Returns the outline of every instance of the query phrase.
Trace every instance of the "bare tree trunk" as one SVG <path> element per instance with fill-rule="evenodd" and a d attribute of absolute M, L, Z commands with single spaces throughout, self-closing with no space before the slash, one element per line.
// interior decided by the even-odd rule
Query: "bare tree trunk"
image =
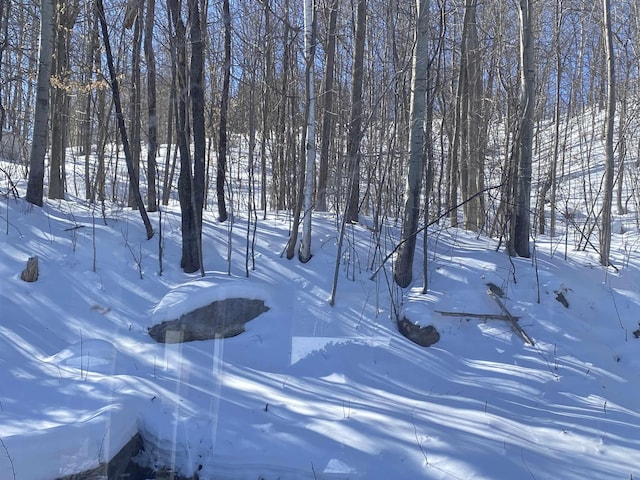
<path fill-rule="evenodd" d="M 171 15 L 171 22 L 174 30 L 172 39 L 175 50 L 175 86 L 177 93 L 177 108 L 176 133 L 178 146 L 180 154 L 180 171 L 178 181 L 178 193 L 181 212 L 181 223 L 182 245 L 180 266 L 187 273 L 192 273 L 200 269 L 197 235 L 195 228 L 196 222 L 195 217 L 192 173 L 191 169 L 190 132 L 188 114 L 188 105 L 189 97 L 187 77 L 188 73 L 187 69 L 186 28 L 181 15 L 179 0 L 170 0 L 168 4 Z"/>
<path fill-rule="evenodd" d="M 175 42 L 171 42 L 169 47 L 171 62 L 171 81 L 168 105 L 166 141 L 165 166 L 164 171 L 162 191 L 162 205 L 167 206 L 169 202 L 170 195 L 176 163 L 176 156 L 173 157 L 173 161 L 171 161 L 171 155 L 173 140 L 174 124 L 173 126 L 174 118 L 178 124 L 176 89 L 177 73 L 177 54 Z M 172 15 L 169 8 L 167 11 L 168 21 L 170 25 L 172 21 Z"/>
<path fill-rule="evenodd" d="M 260 162 L 261 178 L 260 185 L 261 189 L 260 194 L 261 208 L 263 212 L 263 219 L 267 217 L 267 140 L 270 127 L 269 121 L 270 115 L 270 96 L 272 88 L 273 74 L 273 46 L 271 21 L 270 0 L 264 0 L 264 7 L 265 35 L 266 39 L 265 57 L 264 78 L 262 92 L 263 97 L 262 112 L 262 132 L 260 142 Z"/>
<path fill-rule="evenodd" d="M 189 17 L 191 52 L 190 75 L 190 91 L 194 152 L 193 157 L 192 200 L 194 211 L 194 224 L 198 260 L 201 276 L 205 276 L 202 248 L 202 223 L 204 202 L 205 180 L 205 164 L 206 144 L 204 98 L 204 43 L 202 33 L 199 0 L 189 0 Z"/>
<path fill-rule="evenodd" d="M 131 87 L 130 108 L 131 115 L 130 120 L 131 144 L 131 152 L 133 164 L 137 179 L 140 180 L 141 131 L 141 67 L 140 63 L 141 57 L 142 29 L 142 13 L 143 3 L 139 1 L 136 5 L 137 13 L 134 23 L 133 48 L 131 59 L 131 73 L 132 83 Z M 136 208 L 135 190 L 140 188 L 140 185 L 135 186 L 130 183 L 128 197 L 128 207 Z"/>
<path fill-rule="evenodd" d="M 466 78 L 467 70 L 465 67 L 466 51 L 467 46 L 464 40 L 466 34 L 463 21 L 463 28 L 460 57 L 460 70 L 458 75 L 456 87 L 452 137 L 450 141 L 451 146 L 449 152 L 449 173 L 448 177 L 449 183 L 448 200 L 449 220 L 452 227 L 458 227 L 458 207 L 457 209 L 459 191 L 462 190 L 462 197 L 466 196 L 466 164 L 460 159 L 465 157 L 466 129 L 464 126 L 467 117 L 465 112 L 468 102 L 462 101 L 468 95 L 466 92 L 468 85 Z"/>
<path fill-rule="evenodd" d="M 64 199 L 64 188 L 63 167 L 65 154 L 68 113 L 65 108 L 67 97 L 64 84 L 66 72 L 65 61 L 68 54 L 66 50 L 67 26 L 65 19 L 66 15 L 61 0 L 54 0 L 54 53 L 53 57 L 50 113 L 50 127 L 51 125 L 48 195 L 49 199 Z"/>
<path fill-rule="evenodd" d="M 286 120 L 290 110 L 295 110 L 296 88 L 295 82 L 292 81 L 293 75 L 292 59 L 295 58 L 294 46 L 295 42 L 295 31 L 291 27 L 289 19 L 290 1 L 285 0 L 284 4 L 286 15 L 283 23 L 282 40 L 281 46 L 282 50 L 282 66 L 280 73 L 277 103 L 275 141 L 275 153 L 272 157 L 272 202 L 277 210 L 288 208 L 293 208 L 293 201 L 289 188 L 291 184 L 295 184 L 297 178 L 295 163 L 296 154 L 295 139 L 291 133 L 292 129 L 296 129 L 298 125 Z M 295 161 L 288 161 L 291 157 Z"/>
<path fill-rule="evenodd" d="M 112 102 L 108 111 L 106 107 L 106 91 L 102 88 L 97 91 L 96 110 L 96 114 L 98 118 L 97 161 L 95 179 L 92 186 L 91 195 L 91 203 L 95 202 L 96 198 L 102 203 L 105 199 L 105 181 L 106 177 L 105 166 L 105 150 L 107 141 L 110 115 L 111 112 Z"/>
<path fill-rule="evenodd" d="M 255 165 L 254 153 L 256 146 L 256 123 L 255 114 L 256 104 L 255 100 L 256 84 L 256 75 L 258 68 L 256 57 L 254 52 L 252 52 L 253 64 L 248 67 L 252 69 L 249 71 L 248 116 L 248 179 L 247 186 L 248 190 L 247 201 L 247 222 L 246 239 L 245 262 L 245 274 L 249 278 L 249 264 L 251 258 L 251 269 L 255 271 L 255 243 L 257 231 L 257 214 L 255 192 L 255 175 L 254 177 Z"/>
<path fill-rule="evenodd" d="M 306 122 L 305 135 L 306 139 L 304 143 L 306 152 L 304 178 L 304 192 L 298 192 L 304 196 L 303 211 L 303 231 L 299 254 L 299 260 L 304 263 L 308 262 L 311 258 L 311 237 L 315 159 L 316 155 L 315 120 L 315 77 L 314 73 L 315 55 L 315 32 L 316 18 L 314 0 L 304 0 L 305 41 L 305 54 L 306 66 L 305 70 L 306 102 Z"/>
<path fill-rule="evenodd" d="M 295 248 L 297 244 L 299 226 L 301 213 L 302 213 L 304 195 L 303 197 L 304 183 L 304 168 L 301 168 L 301 171 L 296 178 L 298 182 L 297 187 L 297 191 L 298 193 L 295 207 L 294 208 L 292 220 L 291 233 L 286 248 L 286 258 L 290 260 L 295 256 Z M 304 124 L 302 138 L 306 138 L 306 123 Z M 301 159 L 306 158 L 301 155 Z M 296 168 L 294 163 L 293 168 Z"/>
<path fill-rule="evenodd" d="M 333 110 L 334 108 L 334 88 L 336 45 L 336 30 L 339 0 L 331 0 L 329 16 L 329 24 L 327 34 L 326 54 L 323 91 L 323 108 L 319 170 L 318 175 L 316 210 L 321 211 L 327 211 L 327 191 L 329 160 L 329 150 L 332 134 L 335 114 Z"/>
<path fill-rule="evenodd" d="M 91 164 L 92 142 L 94 134 L 94 129 L 93 112 L 95 111 L 93 90 L 88 90 L 84 95 L 84 102 L 82 128 L 82 135 L 83 139 L 82 143 L 83 153 L 85 157 L 84 165 L 85 183 L 85 198 L 94 202 L 95 196 L 92 200 L 92 183 L 90 169 Z M 98 25 L 95 14 L 95 6 L 93 3 L 87 7 L 88 17 L 88 32 L 89 38 L 87 42 L 85 83 L 89 83 L 94 81 L 94 76 L 96 60 L 96 54 L 98 42 Z M 98 125 L 101 121 L 98 113 Z"/>
<path fill-rule="evenodd" d="M 513 237 L 509 239 L 513 246 L 512 251 L 519 256 L 528 258 L 530 254 L 530 248 L 529 244 L 531 228 L 530 215 L 530 199 L 532 168 L 535 95 L 535 75 L 532 7 L 531 0 L 520 0 L 519 4 L 520 24 L 520 81 L 521 87 L 520 110 L 521 118 L 519 128 L 516 148 L 517 176 L 516 200 L 513 218 Z"/>
<path fill-rule="evenodd" d="M 296 157 L 293 154 L 293 160 L 290 164 L 293 171 L 294 183 L 292 184 L 297 185 L 296 192 L 296 203 L 294 208 L 290 236 L 286 248 L 286 259 L 292 259 L 295 253 L 299 232 L 300 219 L 305 205 L 305 186 L 307 149 L 308 123 L 310 116 L 311 104 L 309 100 L 310 87 L 311 71 L 312 66 L 311 55 L 307 52 L 305 47 L 305 53 L 306 58 L 305 67 L 305 79 L 306 99 L 304 113 L 304 124 L 302 128 L 299 162 L 299 171 L 296 171 L 297 167 Z M 313 26 L 313 19 L 314 15 L 313 10 L 312 0 L 304 0 L 305 20 L 305 46 L 313 49 L 313 39 L 314 35 Z M 293 102 L 290 103 L 291 110 L 290 129 L 295 130 L 295 125 L 296 111 Z M 290 149 L 294 149 L 295 141 L 293 140 L 294 134 L 289 133 L 289 137 Z M 299 257 L 302 262 L 304 257 Z M 288 171 L 285 167 L 284 171 Z"/>
<path fill-rule="evenodd" d="M 458 90 L 456 93 L 456 125 L 455 130 L 459 136 L 458 145 L 459 158 L 458 160 L 460 193 L 463 202 L 463 223 L 467 229 L 468 213 L 468 205 L 465 201 L 470 197 L 469 186 L 469 160 L 472 153 L 470 149 L 469 129 L 470 119 L 470 86 L 469 71 L 470 55 L 468 51 L 470 41 L 468 41 L 470 27 L 469 20 L 473 4 L 470 2 L 465 2 L 465 9 L 461 44 L 459 80 L 458 81 Z"/>
<path fill-rule="evenodd" d="M 155 54 L 153 44 L 153 34 L 155 14 L 155 0 L 147 0 L 147 7 L 145 19 L 145 28 L 144 51 L 146 63 L 147 77 L 147 97 L 148 131 L 147 172 L 147 201 L 148 209 L 151 213 L 157 210 L 156 180 L 156 158 L 158 147 L 157 143 L 158 131 L 158 121 L 156 99 L 156 67 Z M 170 144 L 166 146 L 170 150 Z"/>
<path fill-rule="evenodd" d="M 35 205 L 42 206 L 44 193 L 44 162 L 46 153 L 50 96 L 50 86 L 53 49 L 53 23 L 54 15 L 53 0 L 40 0 L 40 40 L 35 110 L 32 145 L 30 157 L 30 165 L 27 189 L 26 200 Z"/>
<path fill-rule="evenodd" d="M 626 124 L 628 120 L 627 113 L 627 103 L 626 98 L 629 91 L 628 86 L 628 69 L 627 71 L 627 77 L 623 87 L 624 91 L 619 97 L 626 100 L 621 102 L 618 124 L 619 134 L 617 145 L 618 169 L 617 177 L 616 202 L 616 211 L 618 215 L 625 215 L 626 209 L 623 200 L 625 181 L 625 176 L 627 149 L 627 139 Z"/>
<path fill-rule="evenodd" d="M 171 0 L 168 4 L 171 24 L 174 31 L 171 48 L 174 66 L 172 72 L 175 78 L 171 81 L 178 93 L 176 128 L 178 146 L 180 153 L 180 171 L 178 183 L 178 191 L 181 210 L 182 246 L 181 268 L 187 273 L 192 273 L 198 270 L 204 275 L 204 267 L 202 259 L 202 244 L 201 239 L 205 181 L 205 157 L 206 151 L 203 72 L 204 66 L 203 44 L 199 0 L 189 0 L 188 7 L 189 40 L 191 45 L 191 62 L 187 67 L 187 47 L 186 28 L 181 15 L 179 0 Z M 190 107 L 193 132 L 193 173 L 190 147 L 189 108 Z"/>
<path fill-rule="evenodd" d="M 604 196 L 602 208 L 599 244 L 600 248 L 600 264 L 606 267 L 610 264 L 609 260 L 612 229 L 611 224 L 612 216 L 611 212 L 612 206 L 614 171 L 614 130 L 616 101 L 615 88 L 615 62 L 613 46 L 613 36 L 611 18 L 611 7 L 610 0 L 603 0 L 603 36 L 605 40 L 605 46 L 607 69 L 607 96 L 605 126 L 605 156 Z"/>
<path fill-rule="evenodd" d="M 556 4 L 555 11 L 555 21 L 553 37 L 553 42 L 556 66 L 555 79 L 555 93 L 553 119 L 554 132 L 553 135 L 553 146 L 551 162 L 548 175 L 539 192 L 538 223 L 538 230 L 541 234 L 545 233 L 546 218 L 545 217 L 545 207 L 547 194 L 550 190 L 550 199 L 549 203 L 550 217 L 550 226 L 549 235 L 553 237 L 555 234 L 555 228 L 557 181 L 557 169 L 560 150 L 561 95 L 562 91 L 563 67 L 562 47 L 560 44 L 560 38 L 564 17 L 564 13 L 561 0 Z"/>
<path fill-rule="evenodd" d="M 425 140 L 426 168 L 423 168 L 424 172 L 425 191 L 424 198 L 424 208 L 423 255 L 422 269 L 423 283 L 422 294 L 428 293 L 429 278 L 428 273 L 428 259 L 429 233 L 428 226 L 431 220 L 429 212 L 434 210 L 430 207 L 435 175 L 435 163 L 434 159 L 435 155 L 432 135 L 434 119 L 434 105 L 437 90 L 440 88 L 440 77 L 442 36 L 440 36 L 437 55 L 438 55 L 435 70 L 431 61 L 428 62 L 427 73 L 427 97 L 425 123 Z M 435 209 L 438 214 L 439 210 Z"/>
<path fill-rule="evenodd" d="M 413 58 L 410 119 L 410 146 L 409 169 L 406 187 L 406 197 L 400 242 L 401 242 L 395 262 L 393 274 L 396 284 L 404 289 L 411 283 L 413 276 L 413 261 L 415 253 L 416 239 L 420 209 L 420 195 L 422 184 L 425 159 L 424 153 L 425 139 L 424 122 L 427 88 L 429 21 L 429 0 L 417 0 L 417 21 L 415 33 L 415 50 Z"/>
<path fill-rule="evenodd" d="M 68 81 L 70 74 L 70 43 L 74 25 L 80 10 L 78 1 L 69 1 L 55 0 L 55 15 L 54 47 L 55 53 L 53 57 L 53 76 L 54 82 L 51 95 L 52 100 L 51 107 L 51 149 L 48 197 L 54 199 L 63 199 L 65 192 L 65 159 L 70 120 L 69 109 Z"/>
<path fill-rule="evenodd" d="M 346 217 L 346 222 L 358 222 L 360 197 L 360 146 L 362 135 L 362 115 L 363 107 L 362 103 L 364 70 L 364 49 L 366 37 L 366 21 L 367 5 L 366 0 L 358 0 L 357 5 L 356 23 L 351 95 L 351 106 L 347 144 L 347 160 L 349 164 L 348 195 Z"/>
<path fill-rule="evenodd" d="M 132 159 L 122 108 L 118 81 L 114 65 L 103 4 L 102 0 L 96 0 L 97 6 L 97 12 L 101 26 L 107 63 L 110 76 L 110 81 L 116 113 L 117 123 L 123 146 L 130 182 L 134 187 L 134 193 L 136 205 L 140 212 L 148 239 L 152 238 L 154 233 L 148 216 L 138 187 L 139 183 Z"/>
<path fill-rule="evenodd" d="M 223 11 L 224 35 L 224 57 L 223 80 L 223 86 L 221 94 L 219 126 L 219 138 L 217 166 L 216 188 L 217 194 L 219 221 L 224 222 L 227 218 L 227 213 L 225 197 L 226 166 L 227 156 L 227 129 L 229 94 L 231 67 L 231 20 L 229 0 L 223 0 L 222 5 Z"/>
<path fill-rule="evenodd" d="M 482 195 L 478 195 L 484 188 L 484 130 L 483 100 L 484 96 L 482 72 L 480 66 L 480 53 L 477 22 L 477 0 L 472 0 L 467 3 L 465 14 L 466 35 L 464 40 L 466 44 L 465 52 L 466 56 L 465 62 L 467 89 L 466 87 L 467 98 L 462 100 L 467 103 L 466 111 L 467 117 L 463 124 L 466 128 L 465 140 L 466 144 L 466 157 L 462 161 L 466 163 L 467 168 L 465 206 L 465 228 L 474 231 L 479 231 L 484 225 L 484 201 Z"/>

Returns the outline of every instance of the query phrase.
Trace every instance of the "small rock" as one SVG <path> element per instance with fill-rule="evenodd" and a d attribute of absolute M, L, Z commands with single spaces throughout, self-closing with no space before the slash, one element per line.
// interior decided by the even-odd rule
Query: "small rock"
<path fill-rule="evenodd" d="M 33 256 L 28 259 L 26 267 L 21 274 L 21 279 L 26 282 L 33 282 L 37 281 L 39 274 L 38 260 L 38 256 Z"/>
<path fill-rule="evenodd" d="M 413 342 L 421 346 L 428 347 L 438 342 L 440 338 L 438 331 L 431 325 L 424 327 L 422 327 L 411 322 L 405 318 L 404 318 L 398 322 L 398 329 L 400 333 Z"/>

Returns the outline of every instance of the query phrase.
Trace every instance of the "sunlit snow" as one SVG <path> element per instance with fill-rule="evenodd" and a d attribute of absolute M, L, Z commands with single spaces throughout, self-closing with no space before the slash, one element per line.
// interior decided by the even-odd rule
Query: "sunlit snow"
<path fill-rule="evenodd" d="M 229 225 L 218 223 L 212 210 L 205 211 L 203 240 L 205 276 L 183 274 L 179 267 L 180 244 L 179 209 L 175 204 L 164 212 L 164 270 L 160 276 L 157 237 L 147 241 L 137 212 L 109 207 L 103 223 L 100 208 L 78 200 L 47 202 L 41 210 L 11 196 L 2 198 L 0 249 L 0 480 L 45 480 L 91 468 L 112 457 L 137 431 L 143 435 L 146 450 L 138 460 L 188 477 L 197 472 L 201 479 L 529 479 L 600 480 L 640 478 L 640 340 L 633 336 L 640 320 L 640 239 L 631 217 L 618 217 L 626 233 L 613 235 L 613 257 L 620 271 L 600 267 L 594 250 L 564 252 L 564 238 L 536 238 L 536 259 L 509 259 L 494 240 L 442 226 L 430 239 L 428 294 L 421 294 L 421 249 L 416 253 L 415 283 L 403 292 L 392 287 L 388 269 L 371 278 L 372 233 L 364 226 L 350 225 L 349 273 L 341 267 L 335 308 L 328 304 L 337 248 L 336 220 L 329 215 L 314 217 L 313 257 L 307 265 L 281 256 L 289 231 L 289 217 L 281 212 L 258 222 L 254 270 L 245 271 L 247 219 L 240 212 L 234 220 L 231 267 L 227 264 Z M 147 328 L 213 302 L 234 297 L 261 299 L 271 308 L 246 324 L 246 331 L 235 338 L 178 344 L 158 344 L 149 337 Z M 393 309 L 420 325 L 435 325 L 442 339 L 430 348 L 418 347 L 396 332 Z M 502 312 L 486 291 L 489 281 L 505 291 L 504 303 L 536 344 L 527 345 L 504 320 L 489 318 Z M 40 279 L 30 284 L 19 279 L 28 257 L 39 255 Z M 384 235 L 397 239 L 398 229 L 390 222 Z M 556 299 L 560 291 L 567 298 L 568 309 Z M 464 313 L 484 314 L 488 318 L 471 318 Z M 159 217 L 151 214 L 156 231 Z"/>

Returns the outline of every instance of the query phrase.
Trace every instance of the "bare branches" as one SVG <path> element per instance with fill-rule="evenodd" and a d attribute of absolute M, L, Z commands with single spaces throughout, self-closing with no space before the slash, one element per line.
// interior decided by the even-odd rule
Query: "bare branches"
<path fill-rule="evenodd" d="M 454 210 L 458 209 L 466 203 L 473 200 L 476 197 L 484 194 L 490 191 L 502 188 L 503 184 L 487 187 L 481 191 L 473 195 L 466 200 L 450 208 L 441 214 L 435 219 L 429 223 L 417 229 L 412 236 L 414 237 L 431 226 L 439 223 L 442 219 L 446 217 Z M 386 263 L 408 239 L 402 239 L 396 246 L 382 261 L 376 270 L 372 274 L 369 278 L 373 280 L 378 273 L 384 266 Z"/>

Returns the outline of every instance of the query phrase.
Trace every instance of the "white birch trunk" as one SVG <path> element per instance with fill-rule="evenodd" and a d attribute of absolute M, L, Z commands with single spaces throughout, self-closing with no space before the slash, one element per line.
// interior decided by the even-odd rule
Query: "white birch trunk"
<path fill-rule="evenodd" d="M 314 20 L 313 0 L 304 0 L 304 16 L 306 75 L 307 116 L 306 121 L 306 157 L 303 214 L 303 228 L 299 256 L 300 261 L 305 262 L 309 261 L 311 257 L 311 227 L 312 221 L 314 170 L 316 154 L 315 127 L 315 102 L 314 79 L 314 53 L 315 55 L 313 26 Z"/>
<path fill-rule="evenodd" d="M 412 281 L 412 271 L 416 242 L 416 238 L 420 208 L 420 201 L 424 164 L 424 140 L 425 136 L 424 122 L 427 86 L 428 48 L 428 22 L 429 0 L 417 0 L 417 10 L 416 41 L 413 59 L 409 142 L 410 148 L 409 168 L 406 189 L 406 196 L 401 237 L 401 243 L 394 266 L 394 280 L 402 288 L 407 287 Z"/>

